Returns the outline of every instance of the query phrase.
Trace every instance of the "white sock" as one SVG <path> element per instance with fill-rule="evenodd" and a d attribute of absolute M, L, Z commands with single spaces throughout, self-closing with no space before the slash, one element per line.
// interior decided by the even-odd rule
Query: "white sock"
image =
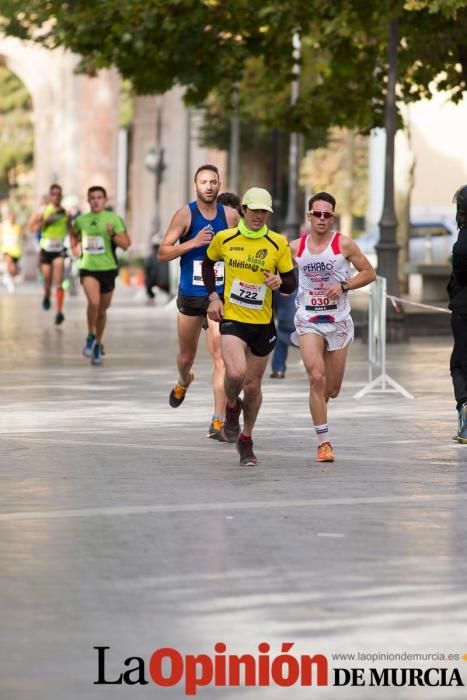
<path fill-rule="evenodd" d="M 318 439 L 318 444 L 319 446 L 328 441 L 329 441 L 329 431 L 328 424 L 324 424 L 320 425 L 315 425 L 315 429 Z"/>

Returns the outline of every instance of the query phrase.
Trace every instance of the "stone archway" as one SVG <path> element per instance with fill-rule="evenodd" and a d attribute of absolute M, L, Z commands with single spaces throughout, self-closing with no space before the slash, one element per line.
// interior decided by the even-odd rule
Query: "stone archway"
<path fill-rule="evenodd" d="M 118 125 L 119 115 L 119 76 L 115 70 L 102 71 L 94 78 L 74 74 L 79 57 L 60 49 L 50 51 L 34 44 L 7 37 L 0 37 L 0 54 L 5 60 L 7 65 L 23 82 L 31 94 L 33 103 L 35 187 L 36 203 L 54 180 L 63 186 L 64 193 L 77 195 L 84 203 L 86 189 L 92 184 L 102 184 L 108 191 L 112 201 L 116 201 L 117 193 Z"/>

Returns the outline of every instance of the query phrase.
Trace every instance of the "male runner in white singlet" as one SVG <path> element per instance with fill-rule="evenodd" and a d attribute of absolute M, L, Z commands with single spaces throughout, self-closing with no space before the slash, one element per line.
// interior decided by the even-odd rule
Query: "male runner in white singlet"
<path fill-rule="evenodd" d="M 322 462 L 334 461 L 327 420 L 327 399 L 337 397 L 343 380 L 349 343 L 353 340 L 354 331 L 347 291 L 364 287 L 375 280 L 375 271 L 356 243 L 350 238 L 332 230 L 336 202 L 333 196 L 325 192 L 320 192 L 309 199 L 307 216 L 310 223 L 310 233 L 289 243 L 299 272 L 299 280 L 296 306 L 295 325 L 303 361 L 309 378 L 310 388 L 309 406 L 318 439 L 317 461 Z M 350 280 L 350 263 L 357 269 L 357 274 Z"/>

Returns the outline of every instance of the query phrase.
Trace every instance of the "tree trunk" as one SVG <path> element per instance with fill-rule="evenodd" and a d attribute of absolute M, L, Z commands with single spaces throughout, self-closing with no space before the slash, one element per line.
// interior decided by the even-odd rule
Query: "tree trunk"
<path fill-rule="evenodd" d="M 395 204 L 398 223 L 396 239 L 400 247 L 398 263 L 398 273 L 401 292 L 408 293 L 408 272 L 407 268 L 409 261 L 410 215 L 411 195 L 414 185 L 415 160 L 411 145 L 411 138 L 410 125 L 407 120 L 405 129 L 398 132 L 396 138 L 395 179 Z"/>
<path fill-rule="evenodd" d="M 345 147 L 346 151 L 345 168 L 345 172 L 343 186 L 344 194 L 340 214 L 340 229 L 342 233 L 350 237 L 352 236 L 353 212 L 354 169 L 355 153 L 355 134 L 353 130 L 347 129 L 345 136 Z"/>

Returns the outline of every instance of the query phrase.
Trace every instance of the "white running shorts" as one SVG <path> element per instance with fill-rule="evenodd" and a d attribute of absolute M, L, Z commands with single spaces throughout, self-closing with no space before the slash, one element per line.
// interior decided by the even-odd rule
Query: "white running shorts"
<path fill-rule="evenodd" d="M 352 318 L 349 315 L 347 318 L 331 323 L 306 323 L 300 322 L 296 328 L 296 332 L 292 334 L 291 339 L 293 343 L 298 345 L 298 336 L 305 335 L 309 333 L 313 333 L 319 335 L 324 338 L 328 351 L 336 351 L 344 348 L 354 340 L 354 326 Z"/>

